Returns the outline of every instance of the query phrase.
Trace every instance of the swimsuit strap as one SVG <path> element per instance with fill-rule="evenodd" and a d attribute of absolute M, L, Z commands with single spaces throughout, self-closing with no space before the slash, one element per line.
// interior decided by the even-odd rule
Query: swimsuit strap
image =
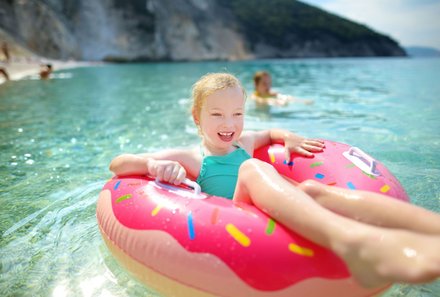
<path fill-rule="evenodd" d="M 200 153 L 202 157 L 206 157 L 205 156 L 202 144 L 200 144 L 199 147 Z"/>

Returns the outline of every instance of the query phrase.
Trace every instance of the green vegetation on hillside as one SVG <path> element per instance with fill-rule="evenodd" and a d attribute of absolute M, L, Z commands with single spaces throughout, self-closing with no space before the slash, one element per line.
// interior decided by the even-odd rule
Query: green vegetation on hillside
<path fill-rule="evenodd" d="M 386 41 L 396 45 L 398 44 L 388 37 L 377 33 L 364 26 L 350 21 L 329 13 L 317 8 L 295 0 L 255 0 L 251 1 L 243 0 L 218 0 L 223 7 L 228 8 L 237 19 L 240 25 L 242 30 L 253 44 L 260 42 L 267 42 L 275 46 L 282 48 L 286 48 L 296 41 L 315 40 L 326 36 L 331 37 L 341 42 L 348 43 L 359 41 Z"/>

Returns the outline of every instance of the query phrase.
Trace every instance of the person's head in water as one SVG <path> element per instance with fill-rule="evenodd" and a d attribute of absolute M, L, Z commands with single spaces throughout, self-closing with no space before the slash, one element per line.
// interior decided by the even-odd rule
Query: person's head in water
<path fill-rule="evenodd" d="M 53 69 L 51 64 L 44 64 L 40 65 L 40 77 L 41 79 L 45 79 L 49 78 L 50 74 L 52 73 Z"/>
<path fill-rule="evenodd" d="M 255 92 L 259 95 L 267 96 L 271 93 L 272 81 L 270 74 L 266 71 L 259 71 L 254 74 L 253 81 L 254 79 Z"/>

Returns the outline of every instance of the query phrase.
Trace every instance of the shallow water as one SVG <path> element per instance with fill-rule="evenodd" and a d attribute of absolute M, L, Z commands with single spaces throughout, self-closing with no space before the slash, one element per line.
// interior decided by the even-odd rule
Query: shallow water
<path fill-rule="evenodd" d="M 247 104 L 246 128 L 251 129 L 282 127 L 310 137 L 326 138 L 355 145 L 382 161 L 400 180 L 415 204 L 440 212 L 440 83 L 440 59 L 317 59 L 313 60 L 275 60 L 236 62 L 130 64 L 72 69 L 56 73 L 54 79 L 46 81 L 32 79 L 7 83 L 0 87 L 0 296 L 156 296 L 136 281 L 115 262 L 103 243 L 96 224 L 95 203 L 100 189 L 111 175 L 107 168 L 111 158 L 122 152 L 154 151 L 170 147 L 195 145 L 199 140 L 188 111 L 190 87 L 203 73 L 227 71 L 237 75 L 250 93 L 252 89 L 252 73 L 265 68 L 272 73 L 274 88 L 283 93 L 314 100 L 314 105 L 293 104 L 287 107 L 257 110 L 250 100 Z M 386 296 L 440 296 L 439 282 L 422 286 L 395 286 Z"/>

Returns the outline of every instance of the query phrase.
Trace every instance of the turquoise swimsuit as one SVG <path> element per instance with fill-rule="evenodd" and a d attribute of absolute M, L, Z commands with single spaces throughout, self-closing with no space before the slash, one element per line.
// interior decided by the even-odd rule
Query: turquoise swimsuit
<path fill-rule="evenodd" d="M 226 155 L 220 156 L 204 156 L 197 182 L 200 185 L 203 192 L 213 195 L 232 199 L 235 189 L 238 177 L 238 171 L 241 164 L 246 160 L 251 158 L 247 152 L 239 146 L 236 150 Z"/>

